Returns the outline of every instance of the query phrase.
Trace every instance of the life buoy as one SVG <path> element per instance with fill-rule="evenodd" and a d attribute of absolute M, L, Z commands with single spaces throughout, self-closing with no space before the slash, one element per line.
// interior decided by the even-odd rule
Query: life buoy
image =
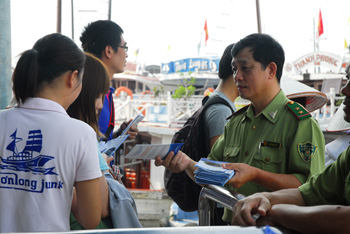
<path fill-rule="evenodd" d="M 215 91 L 214 90 L 212 87 L 210 87 L 206 89 L 204 93 L 204 96 L 210 96 L 211 93 Z"/>
<path fill-rule="evenodd" d="M 152 94 L 154 93 L 149 90 L 144 90 L 146 91 L 142 92 L 141 97 L 144 95 L 154 95 Z"/>
<path fill-rule="evenodd" d="M 145 90 L 145 91 L 141 93 L 140 98 L 143 98 L 144 95 L 154 95 L 152 94 L 154 93 L 149 90 Z M 145 108 L 142 112 L 142 113 L 145 117 L 146 113 L 146 109 Z M 141 110 L 142 108 L 143 107 L 138 107 L 138 110 Z M 146 105 L 145 101 L 143 104 L 142 102 L 142 105 Z"/>
<path fill-rule="evenodd" d="M 121 86 L 117 88 L 115 92 L 115 96 L 118 97 L 120 96 L 121 92 L 126 92 L 129 97 L 130 95 L 131 100 L 133 97 L 132 91 L 128 88 L 123 86 Z"/>

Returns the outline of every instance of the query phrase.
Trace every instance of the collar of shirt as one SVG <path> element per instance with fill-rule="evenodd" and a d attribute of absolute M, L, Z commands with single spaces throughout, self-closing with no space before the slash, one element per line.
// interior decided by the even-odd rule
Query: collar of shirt
<path fill-rule="evenodd" d="M 112 87 L 109 87 L 109 89 L 113 94 L 115 91 L 116 90 Z"/>
<path fill-rule="evenodd" d="M 23 104 L 17 105 L 16 104 L 16 108 L 30 109 L 34 110 L 49 111 L 57 112 L 68 116 L 67 112 L 66 111 L 61 105 L 54 101 L 48 99 L 40 98 L 27 98 L 27 99 Z"/>
<path fill-rule="evenodd" d="M 278 117 L 278 116 L 281 112 L 281 110 L 285 104 L 289 101 L 282 90 L 280 90 L 280 91 L 276 96 L 270 103 L 258 116 L 254 116 L 254 111 L 252 105 L 249 106 L 245 114 L 245 118 L 242 119 L 244 120 L 247 118 L 251 119 L 256 118 L 260 116 L 265 116 L 265 118 L 269 120 L 271 123 L 275 123 L 277 121 Z"/>

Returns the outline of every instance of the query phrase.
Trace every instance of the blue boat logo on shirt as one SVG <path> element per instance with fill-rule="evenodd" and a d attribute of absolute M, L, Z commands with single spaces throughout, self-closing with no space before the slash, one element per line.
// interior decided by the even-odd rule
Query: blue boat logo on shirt
<path fill-rule="evenodd" d="M 44 190 L 51 189 L 62 189 L 64 183 L 59 180 L 58 174 L 54 171 L 55 167 L 44 167 L 47 162 L 54 159 L 54 157 L 40 154 L 42 148 L 43 136 L 40 130 L 31 130 L 29 131 L 27 140 L 23 150 L 19 152 L 16 144 L 20 142 L 24 139 L 17 137 L 17 128 L 10 136 L 13 140 L 7 145 L 6 150 L 11 151 L 10 155 L 3 157 L 0 156 L 0 188 L 5 189 L 12 189 L 38 193 L 43 193 Z M 30 176 L 26 173 L 32 174 Z M 51 175 L 50 178 L 46 176 Z"/>
<path fill-rule="evenodd" d="M 17 128 L 11 136 L 12 140 L 6 149 L 13 153 L 6 158 L 0 157 L 1 161 L 0 168 L 3 169 L 7 169 L 17 171 L 23 171 L 28 172 L 30 171 L 34 174 L 42 174 L 46 175 L 49 174 L 58 175 L 53 171 L 55 167 L 47 168 L 43 167 L 46 163 L 54 158 L 53 156 L 41 155 L 41 154 L 33 158 L 34 153 L 40 153 L 42 148 L 42 137 L 41 130 L 30 130 L 28 134 L 28 138 L 25 146 L 22 152 L 18 152 L 16 145 L 18 142 L 22 141 L 22 138 L 17 137 Z"/>

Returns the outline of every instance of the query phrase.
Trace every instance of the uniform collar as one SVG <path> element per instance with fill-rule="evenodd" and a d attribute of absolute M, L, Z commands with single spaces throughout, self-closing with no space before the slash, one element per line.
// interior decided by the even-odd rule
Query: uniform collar
<path fill-rule="evenodd" d="M 279 92 L 266 108 L 257 116 L 256 117 L 262 115 L 271 122 L 274 123 L 276 122 L 281 111 L 284 105 L 289 101 L 282 90 L 279 91 Z M 253 109 L 252 105 L 250 105 L 246 113 L 246 117 L 247 117 L 251 119 L 255 118 Z"/>
<path fill-rule="evenodd" d="M 57 112 L 68 116 L 67 112 L 66 111 L 61 105 L 54 101 L 48 99 L 40 98 L 27 98 L 27 100 L 23 103 L 18 106 L 19 105 L 14 106 L 17 108 L 30 109 L 35 110 L 48 111 Z"/>

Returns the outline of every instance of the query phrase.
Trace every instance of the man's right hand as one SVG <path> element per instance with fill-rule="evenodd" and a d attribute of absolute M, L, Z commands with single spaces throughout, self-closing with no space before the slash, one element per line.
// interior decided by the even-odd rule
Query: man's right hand
<path fill-rule="evenodd" d="M 184 153 L 180 151 L 179 151 L 175 156 L 173 151 L 169 152 L 165 159 L 162 160 L 160 156 L 157 157 L 155 161 L 155 166 L 160 166 L 162 165 L 172 172 L 174 173 L 178 173 L 183 171 L 189 168 L 190 164 L 191 165 L 196 163 L 191 159 Z"/>
<path fill-rule="evenodd" d="M 258 212 L 261 218 L 257 219 L 264 219 L 267 213 L 271 208 L 271 204 L 268 198 L 262 193 L 259 193 L 252 195 L 245 198 L 239 201 L 238 202 L 234 208 L 234 213 L 232 219 L 232 225 L 247 226 L 256 226 L 257 222 L 254 220 L 252 216 Z"/>

